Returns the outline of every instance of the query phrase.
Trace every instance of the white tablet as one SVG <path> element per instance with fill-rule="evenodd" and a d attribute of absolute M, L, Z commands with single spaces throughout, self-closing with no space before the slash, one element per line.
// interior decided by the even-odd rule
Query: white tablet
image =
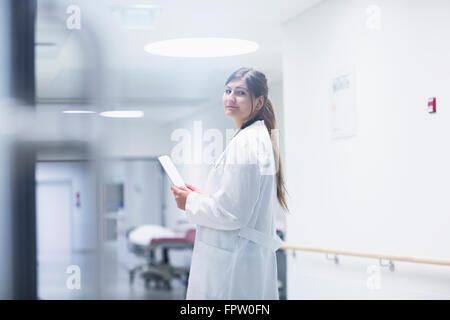
<path fill-rule="evenodd" d="M 164 155 L 157 158 L 160 162 L 165 171 L 174 185 L 187 188 L 179 172 L 172 161 L 170 157 L 166 155 Z"/>

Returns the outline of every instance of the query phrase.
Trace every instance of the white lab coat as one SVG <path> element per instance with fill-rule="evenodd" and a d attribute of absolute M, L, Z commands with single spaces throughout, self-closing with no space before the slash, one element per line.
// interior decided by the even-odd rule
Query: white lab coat
<path fill-rule="evenodd" d="M 276 235 L 274 207 L 277 203 L 276 177 L 275 162 L 270 136 L 263 120 L 259 120 L 242 130 L 231 140 L 226 149 L 215 163 L 209 174 L 204 193 L 191 192 L 186 201 L 186 213 L 189 220 L 196 225 L 197 229 L 191 265 L 186 299 L 278 299 L 276 250 L 281 246 L 281 239 Z"/>

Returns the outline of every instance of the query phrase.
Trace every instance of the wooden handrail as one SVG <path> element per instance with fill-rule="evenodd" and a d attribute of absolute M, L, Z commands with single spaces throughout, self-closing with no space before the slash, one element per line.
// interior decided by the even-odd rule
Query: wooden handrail
<path fill-rule="evenodd" d="M 299 251 L 305 251 L 325 253 L 331 254 L 351 256 L 360 257 L 380 259 L 386 260 L 407 262 L 416 263 L 426 264 L 441 265 L 450 266 L 450 259 L 440 259 L 420 257 L 414 257 L 398 256 L 382 254 L 365 253 L 350 251 L 331 249 L 301 246 L 288 244 L 289 243 L 284 242 L 280 249 Z"/>

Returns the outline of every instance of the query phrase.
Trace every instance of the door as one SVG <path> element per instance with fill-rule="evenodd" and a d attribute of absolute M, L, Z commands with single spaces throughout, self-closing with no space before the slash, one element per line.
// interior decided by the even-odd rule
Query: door
<path fill-rule="evenodd" d="M 42 259 L 53 259 L 65 257 L 69 258 L 72 252 L 71 212 L 71 193 L 72 185 L 70 181 L 46 181 L 37 183 L 37 217 L 38 261 Z"/>

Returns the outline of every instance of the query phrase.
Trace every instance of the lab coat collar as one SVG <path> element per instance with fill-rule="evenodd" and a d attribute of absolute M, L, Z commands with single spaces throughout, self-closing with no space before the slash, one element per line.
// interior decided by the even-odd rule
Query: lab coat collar
<path fill-rule="evenodd" d="M 232 138 L 231 140 L 233 140 L 236 136 L 237 134 L 246 130 L 250 128 L 253 128 L 264 125 L 264 120 L 258 120 L 243 129 L 238 130 Z M 231 141 L 230 141 L 223 152 L 222 153 L 214 163 L 214 168 L 216 168 L 224 156 L 228 148 L 231 144 Z"/>
<path fill-rule="evenodd" d="M 241 132 L 242 132 L 250 128 L 252 128 L 258 126 L 264 125 L 264 120 L 256 120 L 256 121 L 245 127 L 246 128 L 240 129 L 238 130 L 233 137 L 233 138 Z"/>

